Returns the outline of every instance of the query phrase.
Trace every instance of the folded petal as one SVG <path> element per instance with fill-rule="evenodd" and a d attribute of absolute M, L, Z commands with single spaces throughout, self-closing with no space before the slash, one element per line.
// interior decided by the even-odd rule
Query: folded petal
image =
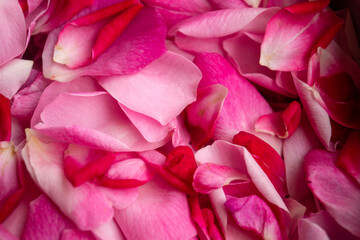
<path fill-rule="evenodd" d="M 60 209 L 63 213 L 75 223 L 81 230 L 89 230 L 97 227 L 109 221 L 113 216 L 113 209 L 111 203 L 105 197 L 100 190 L 90 183 L 85 183 L 75 189 L 70 182 L 65 178 L 62 167 L 63 153 L 66 147 L 62 144 L 56 143 L 44 143 L 34 130 L 27 130 L 27 143 L 22 151 L 22 155 L 26 164 L 27 169 L 34 180 L 37 184 Z"/>
<path fill-rule="evenodd" d="M 355 131 L 350 134 L 350 135 L 347 140 L 342 149 L 338 159 L 337 160 L 336 164 L 339 168 L 343 169 L 349 174 L 358 182 L 360 183 L 360 152 L 357 150 L 360 149 L 360 131 Z"/>
<path fill-rule="evenodd" d="M 110 151 L 131 151 L 152 149 L 163 145 L 163 142 L 150 143 L 145 140 L 138 131 L 131 123 L 121 109 L 115 100 L 105 92 L 93 92 L 95 93 L 77 94 L 64 93 L 59 95 L 56 99 L 46 106 L 41 114 L 41 122 L 34 127 L 47 135 L 67 142 Z"/>
<path fill-rule="evenodd" d="M 168 52 L 150 64 L 137 74 L 130 75 L 116 76 L 99 79 L 99 83 L 117 100 L 131 110 L 141 113 L 155 119 L 163 125 L 167 124 L 177 116 L 185 107 L 196 99 L 196 92 L 197 86 L 201 78 L 201 74 L 194 64 L 185 58 L 175 53 Z"/>
<path fill-rule="evenodd" d="M 338 154 L 328 152 L 324 150 L 314 150 L 306 155 L 306 173 L 310 188 L 314 194 L 324 205 L 329 214 L 333 217 L 337 223 L 359 238 L 360 236 L 360 230 L 358 226 L 360 225 L 360 207 L 359 203 L 360 195 L 360 187 L 340 170 L 334 165 Z"/>
<path fill-rule="evenodd" d="M 17 59 L 13 59 L 4 65 L 0 67 L 0 93 L 6 97 L 8 98 L 12 98 L 26 81 L 28 78 L 30 74 L 33 65 L 33 61 L 27 60 Z"/>
<path fill-rule="evenodd" d="M 276 14 L 272 18 L 267 25 L 265 35 L 261 47 L 260 65 L 266 66 L 272 70 L 289 71 L 298 71 L 303 70 L 307 67 L 308 61 L 312 54 L 320 46 L 326 48 L 338 31 L 342 25 L 343 21 L 330 11 L 319 11 L 326 7 L 329 2 L 328 0 L 320 0 L 309 2 L 295 4 L 282 9 Z"/>
<path fill-rule="evenodd" d="M 213 138 L 231 141 L 234 135 L 241 131 L 255 132 L 254 130 L 256 121 L 259 117 L 273 112 L 265 100 L 255 88 L 245 79 L 241 77 L 225 58 L 217 54 L 205 53 L 198 54 L 194 60 L 195 64 L 199 67 L 203 75 L 203 77 L 199 84 L 199 88 L 215 84 L 221 84 L 228 89 L 228 94 L 223 104 L 215 129 Z M 261 133 L 254 133 L 269 143 L 276 151 L 280 152 L 282 143 L 278 138 Z"/>
<path fill-rule="evenodd" d="M 174 239 L 189 239 L 197 235 L 196 230 L 190 218 L 189 209 L 185 194 L 182 193 L 176 190 L 159 178 L 155 178 L 145 185 L 139 188 L 140 194 L 137 200 L 127 208 L 122 210 L 116 210 L 115 218 L 119 226 L 127 239 Z"/>
<path fill-rule="evenodd" d="M 9 1 L 3 2 L 0 6 L 0 17 L 1 15 L 0 24 L 0 30 L 1 28 L 0 37 L 0 44 L 1 48 L 0 55 L 0 66 L 1 66 L 10 60 L 20 55 L 25 50 L 26 32 L 25 21 L 24 16 L 22 10 L 18 1 Z"/>
<path fill-rule="evenodd" d="M 288 138 L 294 133 L 298 126 L 301 120 L 301 106 L 297 101 L 293 101 L 293 102 L 289 104 L 287 108 L 283 111 L 270 114 L 263 116 L 259 118 L 255 125 L 256 131 L 263 132 L 278 136 L 280 138 Z"/>
<path fill-rule="evenodd" d="M 276 219 L 273 213 L 270 208 L 262 199 L 255 195 L 250 196 L 241 198 L 232 198 L 228 199 L 225 203 L 226 208 L 230 211 L 236 222 L 241 228 L 254 232 L 259 236 L 265 239 L 282 239 L 280 228 Z"/>
<path fill-rule="evenodd" d="M 203 194 L 207 194 L 213 190 L 217 189 L 229 184 L 234 180 L 241 181 L 250 181 L 246 173 L 243 173 L 232 168 L 211 163 L 204 163 L 198 167 L 194 175 L 194 179 L 193 186 L 196 191 Z"/>
<path fill-rule="evenodd" d="M 99 56 L 96 60 L 85 66 L 74 69 L 69 68 L 64 65 L 53 62 L 54 52 L 54 48 L 57 41 L 61 29 L 56 29 L 50 33 L 47 39 L 42 56 L 43 60 L 43 72 L 45 77 L 51 79 L 63 82 L 70 81 L 78 77 L 87 75 L 98 76 L 108 76 L 116 74 L 134 74 L 165 53 L 165 41 L 166 27 L 161 17 L 154 9 L 148 8 L 144 8 L 133 20 L 119 37 L 114 41 L 112 45 Z M 140 27 L 143 31 L 137 31 Z"/>
<path fill-rule="evenodd" d="M 225 87 L 219 84 L 215 84 L 210 86 L 198 89 L 197 100 L 186 108 L 186 124 L 191 136 L 191 142 L 195 149 L 199 149 L 204 145 L 212 138 L 219 115 L 225 99 L 227 95 L 228 91 Z"/>

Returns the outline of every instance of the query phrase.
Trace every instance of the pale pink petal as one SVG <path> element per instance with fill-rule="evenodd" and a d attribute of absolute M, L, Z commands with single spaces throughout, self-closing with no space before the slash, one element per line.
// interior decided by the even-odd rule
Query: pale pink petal
<path fill-rule="evenodd" d="M 199 38 L 212 38 L 226 36 L 232 34 L 241 30 L 245 30 L 257 32 L 263 32 L 266 26 L 265 24 L 278 9 L 274 8 L 267 9 L 263 8 L 240 8 L 236 9 L 229 9 L 212 11 L 192 17 L 181 22 L 169 30 L 169 35 L 174 35 L 179 32 L 188 36 Z"/>
<path fill-rule="evenodd" d="M 0 144 L 0 190 L 1 188 L 0 195 L 0 210 L 3 207 L 7 199 L 14 193 L 18 190 L 20 184 L 18 181 L 18 159 L 15 151 L 15 147 L 11 142 L 2 141 Z"/>
<path fill-rule="evenodd" d="M 324 12 L 319 12 L 321 9 L 326 7 L 329 1 L 325 0 L 295 4 L 282 9 L 276 14 L 272 18 L 268 23 L 263 41 L 261 47 L 260 65 L 266 66 L 272 70 L 289 71 L 298 71 L 303 70 L 307 67 L 308 61 L 314 50 L 316 51 L 318 46 L 326 48 L 342 25 L 343 21 L 330 11 Z"/>
<path fill-rule="evenodd" d="M 311 150 L 321 147 L 321 144 L 318 140 L 305 115 L 302 113 L 302 119 L 300 124 L 298 128 L 291 137 L 284 141 L 283 150 L 283 155 L 285 164 L 286 174 L 286 182 L 290 197 L 297 200 L 301 202 L 310 194 L 310 190 L 307 185 L 305 176 L 304 159 L 305 155 Z"/>
<path fill-rule="evenodd" d="M 41 95 L 45 89 L 51 82 L 50 80 L 43 78 L 42 74 L 38 74 L 35 80 L 30 85 L 25 88 L 21 90 L 14 96 L 13 101 L 11 107 L 11 111 L 12 115 L 22 120 L 26 121 L 30 121 L 31 118 L 36 108 L 39 101 Z"/>
<path fill-rule="evenodd" d="M 203 194 L 207 194 L 213 190 L 220 188 L 231 183 L 231 181 L 237 180 L 238 181 L 249 181 L 247 174 L 241 172 L 229 167 L 225 166 L 218 165 L 210 163 L 204 163 L 198 167 L 194 175 L 194 179 L 193 186 L 196 191 Z"/>
<path fill-rule="evenodd" d="M 210 86 L 198 89 L 197 96 L 197 100 L 186 108 L 186 124 L 191 136 L 191 142 L 195 149 L 199 149 L 208 142 L 211 138 L 214 132 L 217 120 L 220 114 L 221 109 L 224 101 L 227 95 L 228 91 L 225 87 L 219 84 L 215 84 Z"/>
<path fill-rule="evenodd" d="M 314 194 L 324 205 L 329 214 L 343 227 L 356 236 L 360 237 L 360 207 L 359 203 L 360 195 L 360 187 L 340 170 L 334 165 L 338 154 L 328 152 L 324 150 L 314 150 L 306 155 L 306 165 L 305 163 L 307 178 L 310 188 Z"/>
<path fill-rule="evenodd" d="M 4 226 L 8 231 L 19 239 L 21 237 L 25 224 L 28 212 L 29 206 L 29 200 L 22 200 L 19 204 L 4 221 L 0 225 Z"/>
<path fill-rule="evenodd" d="M 50 33 L 47 39 L 42 56 L 43 60 L 43 67 L 44 77 L 63 82 L 70 81 L 78 77 L 87 75 L 100 76 L 107 76 L 117 74 L 130 74 L 135 73 L 142 69 L 157 58 L 165 53 L 165 37 L 166 27 L 160 15 L 154 10 L 150 8 L 144 8 L 134 19 L 120 36 L 116 39 L 114 43 L 95 60 L 86 66 L 75 69 L 71 69 L 61 64 L 56 63 L 52 60 L 54 49 L 60 30 L 56 29 Z M 140 27 L 143 31 L 137 31 Z"/>
<path fill-rule="evenodd" d="M 343 148 L 336 163 L 338 167 L 343 169 L 348 173 L 359 183 L 360 183 L 360 151 L 359 153 L 360 145 L 360 131 L 355 131 L 351 133 L 343 147 Z"/>
<path fill-rule="evenodd" d="M 178 117 L 170 122 L 170 126 L 175 130 L 173 130 L 172 139 L 172 145 L 175 147 L 180 146 L 184 146 L 189 145 L 190 139 L 190 135 L 185 125 L 182 115 L 179 115 Z"/>
<path fill-rule="evenodd" d="M 343 239 L 354 240 L 359 239 L 340 226 L 326 211 L 322 210 L 317 213 L 310 215 L 310 217 L 301 219 L 298 226 L 299 240 L 325 239 Z"/>
<path fill-rule="evenodd" d="M 17 59 L 13 59 L 4 65 L 0 67 L 0 93 L 8 98 L 12 98 L 26 81 L 28 78 L 30 74 L 33 65 L 33 61 L 27 60 Z"/>
<path fill-rule="evenodd" d="M 236 222 L 241 228 L 254 232 L 265 239 L 282 239 L 280 228 L 274 215 L 270 208 L 262 199 L 255 195 L 252 195 L 247 197 L 241 198 L 231 198 L 226 201 L 225 206 L 230 212 L 234 218 Z"/>
<path fill-rule="evenodd" d="M 285 198 L 284 201 L 289 211 L 290 212 L 286 212 L 281 210 L 281 212 L 286 230 L 286 235 L 290 237 L 296 235 L 297 228 L 299 220 L 303 218 L 307 208 L 295 200 L 291 198 Z M 283 231 L 284 233 L 284 229 L 280 229 Z"/>
<path fill-rule="evenodd" d="M 199 84 L 199 87 L 203 87 L 215 84 L 221 84 L 228 89 L 228 94 L 223 104 L 214 132 L 214 139 L 221 139 L 231 141 L 234 135 L 241 131 L 255 132 L 255 122 L 260 116 L 271 113 L 272 111 L 269 105 L 256 89 L 247 80 L 240 76 L 225 58 L 217 54 L 204 53 L 197 55 L 194 61 L 195 63 L 200 69 L 202 71 L 203 77 Z M 270 144 L 277 152 L 281 152 L 282 141 L 275 137 L 260 133 L 255 134 Z"/>
<path fill-rule="evenodd" d="M 329 117 L 327 113 L 323 108 L 316 100 L 314 95 L 317 93 L 311 87 L 294 76 L 294 82 L 296 87 L 302 104 L 311 125 L 323 146 L 329 150 L 334 150 L 334 145 L 331 141 L 332 130 Z"/>
<path fill-rule="evenodd" d="M 269 201 L 286 211 L 288 211 L 283 201 L 273 185 L 266 174 L 254 159 L 250 153 L 243 147 L 236 145 L 221 140 L 217 140 L 211 145 L 201 149 L 195 154 L 195 158 L 199 163 L 203 164 L 208 163 L 212 163 L 233 168 L 239 171 L 248 175 L 250 179 L 254 184 L 261 194 Z"/>
<path fill-rule="evenodd" d="M 164 239 L 189 239 L 197 234 L 194 226 L 190 218 L 190 211 L 185 194 L 182 193 L 176 190 L 159 178 L 155 178 L 145 185 L 139 188 L 140 194 L 137 200 L 127 208 L 122 210 L 116 210 L 115 218 L 122 231 L 127 239 L 155 239 L 159 240 Z"/>
<path fill-rule="evenodd" d="M 301 106 L 297 101 L 293 101 L 293 102 L 289 104 L 287 108 L 283 111 L 278 112 L 262 116 L 262 117 L 258 119 L 255 125 L 255 130 L 259 132 L 263 132 L 278 136 L 280 138 L 289 138 L 296 130 L 301 120 Z"/>
<path fill-rule="evenodd" d="M 38 185 L 60 209 L 65 215 L 73 221 L 81 230 L 89 230 L 97 227 L 109 221 L 113 216 L 113 209 L 111 203 L 105 197 L 100 190 L 90 183 L 86 183 L 76 188 L 67 180 L 63 172 L 62 165 L 64 145 L 57 143 L 45 143 L 40 140 L 34 130 L 27 130 L 27 143 L 23 149 L 22 154 L 28 170 L 34 180 Z"/>
<path fill-rule="evenodd" d="M 95 92 L 86 94 L 64 93 L 59 95 L 56 99 L 46 106 L 41 114 L 41 122 L 34 127 L 47 135 L 67 142 L 110 151 L 132 151 L 153 149 L 164 144 L 162 142 L 148 143 L 131 123 L 121 109 L 115 100 L 105 92 Z"/>
<path fill-rule="evenodd" d="M 153 118 L 164 125 L 168 123 L 175 118 L 187 105 L 196 100 L 196 88 L 201 78 L 201 74 L 194 64 L 185 58 L 174 53 L 169 52 L 164 55 L 150 64 L 137 74 L 110 77 L 106 78 L 100 78 L 99 82 L 114 98 L 127 107 L 132 110 L 143 114 Z"/>
<path fill-rule="evenodd" d="M 92 232 L 96 237 L 97 239 L 116 240 L 126 240 L 121 231 L 116 223 L 114 219 L 111 220 L 111 221 L 103 225 L 96 229 L 92 230 Z"/>
<path fill-rule="evenodd" d="M 0 44 L 1 48 L 0 55 L 0 66 L 12 59 L 23 53 L 25 49 L 26 36 L 26 32 L 25 21 L 23 13 L 18 1 L 7 1 L 1 3 L 0 8 Z M 2 78 L 0 82 L 3 82 Z"/>

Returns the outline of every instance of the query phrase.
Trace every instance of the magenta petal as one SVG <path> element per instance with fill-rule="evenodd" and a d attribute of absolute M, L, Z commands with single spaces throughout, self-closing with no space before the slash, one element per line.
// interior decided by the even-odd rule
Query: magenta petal
<path fill-rule="evenodd" d="M 339 168 L 343 169 L 348 173 L 359 183 L 360 183 L 360 151 L 359 153 L 360 145 L 360 131 L 355 131 L 350 134 L 340 154 L 336 164 Z"/>
<path fill-rule="evenodd" d="M 213 138 L 231 141 L 234 135 L 241 131 L 245 131 L 252 132 L 266 141 L 277 151 L 280 152 L 282 144 L 281 140 L 273 136 L 261 133 L 256 133 L 254 131 L 256 120 L 260 117 L 266 114 L 273 113 L 269 105 L 256 89 L 247 80 L 240 76 L 237 72 L 225 58 L 217 54 L 205 53 L 198 54 L 194 60 L 195 64 L 199 67 L 203 75 L 203 77 L 199 84 L 199 87 L 203 87 L 215 84 L 221 84 L 228 89 L 228 94 L 223 104 L 215 129 Z"/>
<path fill-rule="evenodd" d="M 326 7 L 328 1 L 315 1 L 321 3 L 318 7 L 313 7 L 317 3 L 309 2 L 303 3 L 301 8 L 296 4 L 288 7 L 281 10 L 268 22 L 263 42 L 261 46 L 261 51 L 260 64 L 273 70 L 288 71 L 298 71 L 306 69 L 310 57 L 313 52 L 319 45 L 325 49 L 339 29 L 343 21 L 330 11 L 324 12 L 319 12 L 322 8 Z"/>
<path fill-rule="evenodd" d="M 168 52 L 150 64 L 137 74 L 129 75 L 107 77 L 99 79 L 99 83 L 117 100 L 128 108 L 132 110 L 150 117 L 165 125 L 177 117 L 185 107 L 196 99 L 196 88 L 201 78 L 201 74 L 194 64 L 185 58 L 175 53 Z"/>
<path fill-rule="evenodd" d="M 0 66 L 19 55 L 23 52 L 25 48 L 26 34 L 25 21 L 23 13 L 18 1 L 9 1 L 0 5 L 0 44 L 1 48 L 0 57 Z"/>
<path fill-rule="evenodd" d="M 60 209 L 63 213 L 75 223 L 81 230 L 89 230 L 98 227 L 107 222 L 113 217 L 113 211 L 112 204 L 105 198 L 100 189 L 89 183 L 85 183 L 75 189 L 70 182 L 66 178 L 62 170 L 63 153 L 65 149 L 64 145 L 57 143 L 43 143 L 39 136 L 34 130 L 27 130 L 27 143 L 23 149 L 22 154 L 28 170 L 33 179 L 37 184 Z"/>
<path fill-rule="evenodd" d="M 145 185 L 140 187 L 139 190 L 140 194 L 138 198 L 133 204 L 126 208 L 121 210 L 116 210 L 115 218 L 119 226 L 127 239 L 154 239 L 159 240 L 166 239 L 189 239 L 197 235 L 196 230 L 190 218 L 189 206 L 188 205 L 185 194 L 176 190 L 159 178 L 155 178 Z"/>
<path fill-rule="evenodd" d="M 186 109 L 186 124 L 191 136 L 191 142 L 195 149 L 199 149 L 208 142 L 211 138 L 214 132 L 216 124 L 218 118 L 225 99 L 228 91 L 225 87 L 219 84 L 215 84 L 210 86 L 198 89 L 197 98 L 196 102 L 189 105 Z"/>
<path fill-rule="evenodd" d="M 289 104 L 287 108 L 283 111 L 270 114 L 263 116 L 259 118 L 255 125 L 256 131 L 261 132 L 265 132 L 274 135 L 278 136 L 280 138 L 287 138 L 291 136 L 295 131 L 299 124 L 301 119 L 301 106 L 297 101 L 293 101 L 293 102 Z"/>
<path fill-rule="evenodd" d="M 241 198 L 231 198 L 227 200 L 225 204 L 226 208 L 230 211 L 236 222 L 241 228 L 254 232 L 259 236 L 265 239 L 276 239 L 281 240 L 282 238 L 279 226 L 275 217 L 270 208 L 262 199 L 255 195 Z"/>
<path fill-rule="evenodd" d="M 307 179 L 309 182 L 309 186 L 314 194 L 324 205 L 329 214 L 343 227 L 356 236 L 360 237 L 360 206 L 359 202 L 360 196 L 360 187 L 340 170 L 335 165 L 337 154 L 328 152 L 323 150 L 314 150 L 306 155 L 306 169 Z"/>
<path fill-rule="evenodd" d="M 222 166 L 210 163 L 206 163 L 199 166 L 196 171 L 194 175 L 194 180 L 193 185 L 195 190 L 200 193 L 207 194 L 213 190 L 220 188 L 226 185 L 230 184 L 231 181 L 238 180 L 245 181 L 249 181 L 247 174 L 243 173 L 232 168 L 226 166 Z"/>
<path fill-rule="evenodd" d="M 60 29 L 56 29 L 49 34 L 43 53 L 43 67 L 44 77 L 63 82 L 70 81 L 78 77 L 87 75 L 100 76 L 107 76 L 117 74 L 130 74 L 135 73 L 142 69 L 150 63 L 165 53 L 165 37 L 166 27 L 161 17 L 157 12 L 150 8 L 144 8 L 134 19 L 125 30 L 114 42 L 110 47 L 106 50 L 94 61 L 88 65 L 75 69 L 71 69 L 63 65 L 53 62 L 53 53 Z M 137 31 L 140 27 L 143 31 Z"/>

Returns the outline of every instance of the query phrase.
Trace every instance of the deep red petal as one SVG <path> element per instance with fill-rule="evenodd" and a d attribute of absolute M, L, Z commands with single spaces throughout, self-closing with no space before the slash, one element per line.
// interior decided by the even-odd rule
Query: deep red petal
<path fill-rule="evenodd" d="M 1 122 L 0 131 L 0 141 L 10 141 L 11 135 L 11 117 L 10 104 L 10 100 L 2 95 L 1 93 L 0 95 L 0 124 Z"/>

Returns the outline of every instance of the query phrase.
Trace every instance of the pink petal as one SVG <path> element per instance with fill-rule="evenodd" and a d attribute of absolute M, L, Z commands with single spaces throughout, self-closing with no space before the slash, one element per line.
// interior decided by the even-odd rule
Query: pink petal
<path fill-rule="evenodd" d="M 194 179 L 193 186 L 196 191 L 203 194 L 207 194 L 213 190 L 217 189 L 229 184 L 234 180 L 241 181 L 249 181 L 248 175 L 229 167 L 218 165 L 210 163 L 204 163 L 198 167 L 194 175 Z"/>
<path fill-rule="evenodd" d="M 6 97 L 11 99 L 26 81 L 28 78 L 30 74 L 33 65 L 33 61 L 27 60 L 18 59 L 14 59 L 1 66 L 0 69 L 0 93 Z"/>
<path fill-rule="evenodd" d="M 49 196 L 65 215 L 73 221 L 81 230 L 89 230 L 99 226 L 109 221 L 113 216 L 113 209 L 111 204 L 105 197 L 100 190 L 90 183 L 86 183 L 76 188 L 67 180 L 63 172 L 62 166 L 64 145 L 57 143 L 45 143 L 41 141 L 34 130 L 27 130 L 27 143 L 22 151 L 22 155 L 26 164 L 28 170 L 34 180 L 43 191 Z"/>
<path fill-rule="evenodd" d="M 150 143 L 145 140 L 138 131 L 131 123 L 122 111 L 116 101 L 104 92 L 93 92 L 95 93 L 79 94 L 64 93 L 59 95 L 56 99 L 46 106 L 41 114 L 41 122 L 34 127 L 45 134 L 66 142 L 78 144 L 110 151 L 132 151 L 153 149 L 164 144 L 162 142 Z"/>
<path fill-rule="evenodd" d="M 358 238 L 351 234 L 346 230 L 339 225 L 326 211 L 322 210 L 315 214 L 311 214 L 310 217 L 301 219 L 298 226 L 299 240 L 325 239 L 345 239 L 354 240 Z M 315 236 L 322 236 L 320 238 Z"/>
<path fill-rule="evenodd" d="M 1 124 L 0 131 L 0 141 L 10 141 L 11 135 L 11 117 L 10 104 L 10 100 L 2 95 L 1 93 L 0 95 L 0 120 Z"/>
<path fill-rule="evenodd" d="M 93 240 L 97 239 L 92 234 L 91 232 L 84 232 L 77 229 L 66 229 L 62 232 L 61 236 L 61 240 L 70 240 L 74 239 L 83 240 L 89 240 L 93 239 Z"/>
<path fill-rule="evenodd" d="M 116 223 L 114 219 L 111 220 L 111 221 L 105 224 L 98 228 L 93 230 L 92 232 L 96 237 L 98 239 L 117 240 L 126 240 L 121 231 Z"/>
<path fill-rule="evenodd" d="M 307 67 L 308 61 L 312 53 L 319 46 L 325 49 L 341 27 L 343 21 L 330 11 L 324 12 L 319 12 L 321 9 L 326 7 L 329 2 L 328 0 L 320 0 L 320 1 L 301 3 L 292 5 L 282 9 L 268 22 L 263 42 L 261 46 L 261 51 L 260 64 L 273 70 L 288 71 L 298 71 L 303 70 Z"/>
<path fill-rule="evenodd" d="M 7 62 L 21 54 L 25 49 L 26 34 L 25 21 L 23 13 L 18 1 L 9 1 L 0 5 L 0 17 L 1 15 L 0 26 L 1 31 L 0 34 L 0 45 L 2 49 L 0 53 L 0 66 L 4 65 Z"/>
<path fill-rule="evenodd" d="M 71 69 L 63 65 L 53 62 L 53 51 L 59 35 L 60 29 L 56 29 L 50 33 L 47 39 L 42 56 L 43 60 L 43 71 L 46 78 L 64 82 L 73 80 L 78 77 L 87 75 L 100 76 L 107 76 L 117 74 L 130 74 L 135 73 L 142 69 L 157 58 L 165 53 L 165 37 L 166 27 L 159 14 L 152 9 L 148 8 L 144 8 L 134 19 L 125 30 L 106 51 L 105 51 L 94 61 L 86 66 L 75 69 Z M 143 31 L 137 31 L 140 27 Z"/>
<path fill-rule="evenodd" d="M 215 84 L 210 86 L 198 89 L 197 98 L 196 102 L 189 105 L 186 109 L 186 124 L 191 136 L 191 142 L 195 149 L 199 149 L 209 141 L 212 137 L 215 129 L 216 123 L 228 91 L 225 87 L 219 84 Z"/>
<path fill-rule="evenodd" d="M 225 204 L 226 208 L 230 211 L 236 222 L 243 229 L 255 232 L 258 235 L 265 239 L 282 239 L 280 229 L 276 219 L 273 213 L 267 204 L 260 198 L 255 195 L 250 196 L 242 198 L 231 198 L 227 200 Z"/>
<path fill-rule="evenodd" d="M 155 239 L 159 240 L 164 239 L 189 239 L 197 234 L 194 226 L 190 218 L 188 203 L 184 194 L 176 190 L 159 178 L 155 178 L 145 185 L 139 188 L 140 194 L 137 200 L 127 208 L 122 210 L 116 210 L 115 218 L 119 226 L 127 239 Z"/>
<path fill-rule="evenodd" d="M 154 172 L 149 169 L 143 160 L 139 158 L 130 158 L 128 159 L 122 160 L 113 164 L 100 180 L 99 183 L 100 185 L 112 188 L 124 188 L 135 187 L 143 185 L 152 179 Z"/>
<path fill-rule="evenodd" d="M 0 225 L 0 238 L 6 240 L 18 240 L 18 238 L 17 238 L 11 233 L 1 224 Z"/>
<path fill-rule="evenodd" d="M 167 124 L 177 116 L 185 107 L 196 99 L 196 88 L 201 78 L 201 74 L 194 64 L 185 58 L 174 53 L 169 52 L 164 55 L 150 64 L 137 74 L 129 75 L 100 78 L 99 83 L 117 100 L 131 110 L 141 113 L 158 121 L 163 125 Z"/>
<path fill-rule="evenodd" d="M 301 101 L 310 123 L 320 141 L 324 147 L 330 150 L 334 149 L 334 145 L 331 141 L 332 130 L 329 117 L 327 113 L 323 108 L 316 100 L 314 96 L 314 90 L 309 86 L 305 83 L 300 80 L 294 75 L 294 82 L 298 92 Z"/>
<path fill-rule="evenodd" d="M 214 132 L 214 139 L 221 139 L 231 141 L 234 135 L 241 131 L 255 132 L 254 130 L 255 122 L 259 117 L 272 112 L 271 108 L 265 100 L 255 88 L 245 79 L 241 77 L 225 58 L 217 54 L 202 53 L 197 55 L 194 61 L 195 63 L 200 69 L 202 71 L 203 77 L 199 84 L 199 87 L 203 87 L 215 84 L 221 84 L 228 89 L 228 94 L 223 104 Z M 261 133 L 256 134 L 273 146 L 280 153 L 282 143 L 278 138 Z"/>
<path fill-rule="evenodd" d="M 280 138 L 289 138 L 295 131 L 300 123 L 301 119 L 301 105 L 296 101 L 292 101 L 284 111 L 274 113 L 262 116 L 263 117 L 259 118 L 255 125 L 255 129 L 259 132 L 263 132 L 278 136 Z"/>
<path fill-rule="evenodd" d="M 239 172 L 244 173 L 248 175 L 250 179 L 259 191 L 268 201 L 285 210 L 288 211 L 283 201 L 273 185 L 266 174 L 258 164 L 249 152 L 243 147 L 236 145 L 221 140 L 217 140 L 211 145 L 200 149 L 195 155 L 195 160 L 201 164 L 211 163 L 228 167 L 233 168 Z"/>
<path fill-rule="evenodd" d="M 306 155 L 310 150 L 315 149 L 321 147 L 321 144 L 317 138 L 309 122 L 304 114 L 302 114 L 302 119 L 300 124 L 298 128 L 291 137 L 284 141 L 283 150 L 283 155 L 285 164 L 286 176 L 286 182 L 290 197 L 297 200 L 301 202 L 307 198 L 311 194 L 306 182 L 305 174 L 304 159 Z"/>
<path fill-rule="evenodd" d="M 306 166 L 307 179 L 309 182 L 309 186 L 314 194 L 324 205 L 329 214 L 343 227 L 356 236 L 360 237 L 360 207 L 359 203 L 360 195 L 360 188 L 349 178 L 334 165 L 338 154 L 327 152 L 324 150 L 314 150 L 306 155 Z"/>
<path fill-rule="evenodd" d="M 66 237 L 71 233 L 64 232 L 69 228 L 75 228 L 74 224 L 71 221 L 61 214 L 56 207 L 45 195 L 41 195 L 41 196 L 34 200 L 30 204 L 29 214 L 27 218 L 22 237 L 22 239 L 61 239 L 70 239 Z M 74 236 L 74 232 L 78 232 L 77 236 L 81 235 L 86 233 L 76 229 L 72 230 L 67 230 L 73 232 L 71 236 Z M 89 237 L 88 239 L 94 239 L 91 233 L 87 233 Z"/>
<path fill-rule="evenodd" d="M 223 49 L 221 45 L 221 39 L 216 37 L 212 38 L 200 38 L 189 36 L 186 35 L 181 33 L 177 33 L 175 38 L 174 40 L 177 46 L 178 47 L 183 50 L 194 54 L 201 52 L 217 53 L 221 55 L 225 55 Z"/>
<path fill-rule="evenodd" d="M 39 101 L 41 95 L 45 89 L 51 82 L 50 80 L 44 78 L 42 74 L 38 74 L 35 80 L 28 86 L 21 90 L 14 96 L 12 105 L 11 106 L 11 111 L 12 115 L 22 120 L 26 121 L 30 121 L 31 118 L 36 108 Z"/>
<path fill-rule="evenodd" d="M 336 164 L 339 168 L 343 169 L 353 177 L 356 181 L 360 183 L 360 152 L 358 151 L 360 148 L 360 131 L 355 131 L 351 133 L 342 149 L 338 159 L 337 160 Z"/>
<path fill-rule="evenodd" d="M 50 1 L 48 7 L 46 11 L 37 22 L 36 28 L 34 30 L 33 35 L 41 32 L 47 32 L 59 26 L 65 22 L 73 18 L 77 13 L 93 4 L 93 0 L 80 0 L 75 2 L 69 1 Z M 31 4 L 34 1 L 30 1 Z"/>
<path fill-rule="evenodd" d="M 281 196 L 284 197 L 287 195 L 286 181 L 285 174 L 285 166 L 283 161 L 279 154 L 268 144 L 257 137 L 249 133 L 241 131 L 234 136 L 233 143 L 242 146 L 246 148 L 253 157 L 257 163 L 267 175 L 274 186 Z"/>
<path fill-rule="evenodd" d="M 175 11 L 188 12 L 193 13 L 191 12 L 197 13 L 210 11 L 213 7 L 205 0 L 183 0 L 179 1 L 163 0 L 145 0 L 142 2 L 144 2 L 149 5 L 156 6 L 160 8 L 163 8 Z"/>
<path fill-rule="evenodd" d="M 208 229 L 209 237 L 214 240 L 222 240 L 223 238 L 217 227 L 215 223 L 215 219 L 214 214 L 210 209 L 205 208 L 201 210 L 203 216 L 205 220 L 207 229 Z"/>

